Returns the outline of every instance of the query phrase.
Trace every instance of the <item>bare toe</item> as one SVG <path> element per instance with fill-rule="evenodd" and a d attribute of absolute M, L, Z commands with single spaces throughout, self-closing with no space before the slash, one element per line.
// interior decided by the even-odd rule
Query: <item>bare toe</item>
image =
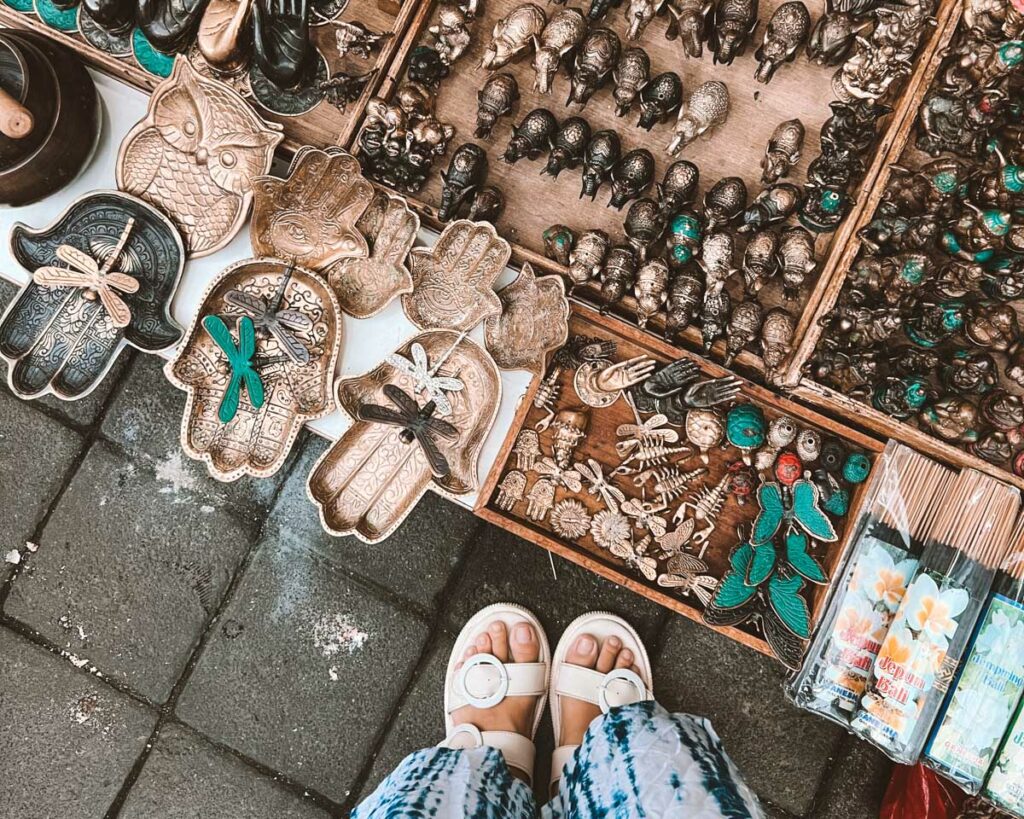
<path fill-rule="evenodd" d="M 509 662 L 508 631 L 504 623 L 499 621 L 491 623 L 488 629 L 488 633 L 491 644 L 491 653 L 501 661 L 504 662 Z"/>
<path fill-rule="evenodd" d="M 597 661 L 597 670 L 602 673 L 606 673 L 610 671 L 615 667 L 616 659 L 622 646 L 621 640 L 618 637 L 610 636 L 605 641 L 601 648 Z"/>
<path fill-rule="evenodd" d="M 511 649 L 512 659 L 516 662 L 524 663 L 535 662 L 540 658 L 540 645 L 535 630 L 529 623 L 522 621 L 513 626 L 511 637 Z"/>
<path fill-rule="evenodd" d="M 632 651 L 628 649 L 623 649 L 618 655 L 616 659 L 615 666 L 616 669 L 630 668 L 633 664 L 634 658 Z"/>
<path fill-rule="evenodd" d="M 576 640 L 566 655 L 566 662 L 571 664 L 590 668 L 594 668 L 597 658 L 597 644 L 595 638 L 588 634 L 582 634 Z"/>
<path fill-rule="evenodd" d="M 492 641 L 487 633 L 480 633 L 475 639 L 475 645 L 479 653 L 488 654 L 492 654 Z"/>

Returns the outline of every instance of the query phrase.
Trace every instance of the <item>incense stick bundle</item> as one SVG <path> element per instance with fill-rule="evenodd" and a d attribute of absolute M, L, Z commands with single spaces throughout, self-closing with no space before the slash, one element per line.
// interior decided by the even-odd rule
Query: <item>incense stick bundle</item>
<path fill-rule="evenodd" d="M 882 455 L 853 531 L 846 558 L 802 667 L 790 683 L 788 693 L 799 706 L 846 725 L 864 693 L 870 673 L 885 636 L 917 567 L 927 533 L 941 510 L 954 473 L 939 464 L 902 445 L 890 442 Z"/>
<path fill-rule="evenodd" d="M 965 654 L 965 660 L 939 715 L 925 750 L 925 763 L 957 783 L 972 795 L 979 792 L 1013 718 L 1014 712 L 1024 692 L 1024 515 L 1020 515 L 1011 540 L 1007 558 L 1003 560 Z M 1024 760 L 1015 779 L 1020 800 L 1016 808 L 1024 808 Z M 1012 789 L 1001 788 L 997 780 L 996 789 L 1004 800 L 1012 800 Z"/>
<path fill-rule="evenodd" d="M 950 491 L 940 499 L 941 507 L 930 528 L 920 562 L 875 661 L 869 683 L 850 727 L 900 763 L 911 764 L 919 757 L 932 724 L 960 662 L 988 594 L 996 570 L 1007 551 L 1019 503 L 1018 491 L 974 470 L 966 470 L 956 477 Z"/>

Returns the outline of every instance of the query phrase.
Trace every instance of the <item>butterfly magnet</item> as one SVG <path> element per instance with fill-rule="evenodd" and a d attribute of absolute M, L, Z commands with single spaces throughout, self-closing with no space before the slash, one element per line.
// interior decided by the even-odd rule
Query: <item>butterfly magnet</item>
<path fill-rule="evenodd" d="M 172 384 L 189 393 L 181 429 L 182 446 L 189 457 L 205 461 L 210 474 L 218 480 L 232 481 L 246 474 L 261 478 L 275 474 L 284 463 L 302 424 L 333 411 L 331 384 L 342 341 L 340 314 L 333 292 L 321 279 L 302 267 L 272 259 L 255 259 L 236 263 L 220 274 L 208 288 L 184 343 L 164 370 Z"/>
<path fill-rule="evenodd" d="M 183 243 L 170 219 L 137 198 L 117 192 L 95 192 L 75 200 L 52 224 L 38 230 L 16 223 L 11 234 L 12 254 L 33 276 L 0 318 L 0 356 L 7 361 L 10 388 L 19 397 L 30 399 L 50 393 L 63 400 L 79 400 L 98 385 L 115 360 L 124 342 L 146 352 L 158 352 L 176 344 L 182 332 L 168 312 L 183 268 L 185 253 Z"/>
<path fill-rule="evenodd" d="M 477 466 L 480 450 L 497 414 L 501 384 L 498 368 L 484 349 L 461 333 L 448 330 L 430 330 L 417 335 L 369 373 L 337 382 L 337 403 L 355 422 L 314 466 L 307 483 L 308 494 L 318 508 L 324 528 L 333 535 L 351 535 L 371 544 L 387 538 L 405 519 L 425 492 L 431 490 L 444 495 L 463 495 L 478 488 Z M 437 391 L 450 403 L 450 414 L 440 415 Z M 434 394 L 420 377 L 426 373 L 434 380 Z M 445 390 L 457 380 L 462 389 Z M 422 348 L 422 354 L 413 352 L 414 345 Z"/>

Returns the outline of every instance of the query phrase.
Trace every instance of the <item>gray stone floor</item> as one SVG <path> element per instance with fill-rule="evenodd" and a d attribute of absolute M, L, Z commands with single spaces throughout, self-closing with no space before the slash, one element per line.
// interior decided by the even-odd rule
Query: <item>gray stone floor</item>
<path fill-rule="evenodd" d="M 666 706 L 709 716 L 745 775 L 776 817 L 875 818 L 889 765 L 862 743 L 788 705 L 781 692 L 782 670 L 770 660 L 557 559 L 555 579 L 546 553 L 429 494 L 404 526 L 383 546 L 327 537 L 305 495 L 305 477 L 325 442 L 307 435 L 279 479 L 220 485 L 182 455 L 177 441 L 184 396 L 164 381 L 157 358 L 127 354 L 96 394 L 71 406 L 48 399 L 27 405 L 0 388 L 0 815 L 5 819 L 176 819 L 272 819 L 344 816 L 404 754 L 441 739 L 441 679 L 453 636 L 471 612 L 490 601 L 517 600 L 535 609 L 553 636 L 577 614 L 596 607 L 620 612 L 637 626 L 653 651 L 658 694 Z M 14 288 L 0 282 L 0 307 L 13 296 Z M 18 564 L 1 559 L 14 550 Z M 540 741 L 550 748 L 550 727 Z"/>

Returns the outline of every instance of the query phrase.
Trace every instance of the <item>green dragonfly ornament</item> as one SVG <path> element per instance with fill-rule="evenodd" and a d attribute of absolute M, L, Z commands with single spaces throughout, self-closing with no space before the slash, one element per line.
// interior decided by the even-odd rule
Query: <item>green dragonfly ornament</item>
<path fill-rule="evenodd" d="M 242 387 L 244 385 L 250 402 L 255 409 L 262 408 L 265 399 L 263 383 L 252 362 L 256 351 L 256 338 L 254 322 L 249 316 L 242 316 L 238 322 L 238 343 L 237 348 L 227 326 L 219 316 L 209 315 L 204 318 L 202 323 L 205 330 L 226 355 L 231 371 L 229 382 L 218 409 L 218 419 L 225 424 L 230 423 L 236 415 L 239 407 Z"/>
<path fill-rule="evenodd" d="M 760 510 L 754 523 L 751 539 L 753 545 L 768 543 L 778 533 L 784 521 L 788 524 L 787 531 L 795 530 L 797 526 L 817 541 L 832 542 L 838 539 L 834 526 L 821 507 L 820 489 L 809 479 L 801 477 L 802 466 L 795 454 L 783 452 L 778 458 L 775 471 L 778 481 L 765 483 L 758 487 L 757 494 Z"/>

